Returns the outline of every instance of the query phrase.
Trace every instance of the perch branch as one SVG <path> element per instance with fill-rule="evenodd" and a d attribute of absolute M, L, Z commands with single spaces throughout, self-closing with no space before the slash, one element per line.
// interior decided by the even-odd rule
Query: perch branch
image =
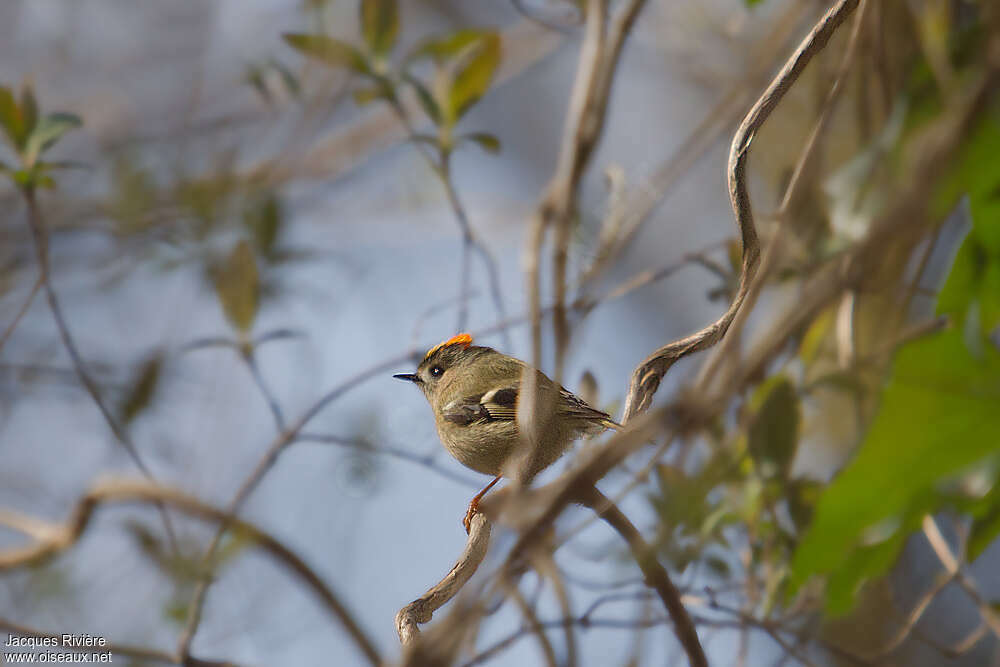
<path fill-rule="evenodd" d="M 485 557 L 488 549 L 491 530 L 490 523 L 481 512 L 473 516 L 465 548 L 456 563 L 442 580 L 427 591 L 424 595 L 405 606 L 397 614 L 395 618 L 397 632 L 404 647 L 412 646 L 419 640 L 420 632 L 418 625 L 429 622 L 432 618 L 433 613 L 453 598 L 475 572 Z"/>

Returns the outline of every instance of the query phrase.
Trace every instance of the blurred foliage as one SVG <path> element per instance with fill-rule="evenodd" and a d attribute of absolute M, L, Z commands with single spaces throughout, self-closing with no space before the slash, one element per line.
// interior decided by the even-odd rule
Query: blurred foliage
<path fill-rule="evenodd" d="M 976 464 L 985 464 L 1000 448 L 1000 347 L 992 337 L 1000 325 L 1000 115 L 987 114 L 978 130 L 969 137 L 944 186 L 943 200 L 952 204 L 962 195 L 970 211 L 972 224 L 938 296 L 937 311 L 955 324 L 949 330 L 904 345 L 898 352 L 876 416 L 855 458 L 828 488 L 817 507 L 817 516 L 796 553 L 792 583 L 795 587 L 814 573 L 835 573 L 828 590 L 829 610 L 842 613 L 850 608 L 855 591 L 864 579 L 882 574 L 892 565 L 908 533 L 919 526 L 922 515 L 951 506 L 966 511 L 973 502 L 976 509 L 973 530 L 977 540 L 970 553 L 973 559 L 999 530 L 996 492 L 963 500 L 941 492 L 942 484 Z M 988 488 L 996 488 L 998 478 L 994 472 Z"/>
<path fill-rule="evenodd" d="M 684 465 L 660 465 L 656 490 L 648 497 L 660 520 L 659 550 L 679 570 L 699 562 L 723 581 L 754 581 L 763 592 L 762 607 L 800 604 L 814 589 L 801 590 L 808 579 L 825 576 L 825 610 L 836 617 L 852 609 L 861 583 L 887 574 L 925 514 L 956 510 L 971 521 L 967 556 L 973 560 L 1000 535 L 1000 220 L 1000 100 L 995 95 L 949 165 L 942 164 L 927 227 L 933 249 L 937 230 L 958 212 L 967 212 L 971 224 L 936 298 L 936 312 L 951 323 L 947 330 L 893 344 L 911 319 L 927 320 L 927 309 L 901 310 L 900 303 L 911 304 L 914 261 L 923 247 L 917 243 L 887 249 L 884 263 L 869 275 L 851 299 L 824 309 L 796 335 L 796 354 L 774 365 L 747 392 L 734 418 L 721 421 L 705 435 L 708 453 L 689 455 Z M 857 137 L 855 152 L 824 179 L 820 173 L 806 173 L 806 189 L 825 190 L 826 198 L 803 197 L 790 216 L 792 259 L 777 273 L 777 283 L 797 282 L 860 240 L 906 182 L 929 128 L 944 115 L 958 85 L 982 75 L 986 44 L 982 15 L 965 6 L 959 19 L 941 3 L 927 3 L 925 13 L 888 3 L 884 12 L 916 12 L 918 19 L 913 45 L 889 55 L 902 77 L 883 110 L 877 131 Z M 797 473 L 797 452 L 817 437 L 857 449 L 849 462 L 828 486 Z M 731 555 L 744 541 L 751 557 L 739 564 Z M 710 269 L 724 277 L 734 273 L 719 267 Z"/>
<path fill-rule="evenodd" d="M 183 627 L 186 622 L 191 598 L 196 587 L 206 574 L 201 543 L 193 540 L 181 542 L 180 549 L 174 550 L 160 537 L 158 533 L 139 521 L 131 520 L 125 523 L 125 528 L 138 549 L 174 587 L 173 595 L 163 604 L 163 616 L 177 627 Z M 242 530 L 232 529 L 226 533 L 210 567 L 211 573 L 217 576 L 252 544 L 251 540 Z"/>
<path fill-rule="evenodd" d="M 159 386 L 164 359 L 164 355 L 158 351 L 150 355 L 137 368 L 127 387 L 122 401 L 119 408 L 119 415 L 123 423 L 127 424 L 131 422 L 152 404 Z"/>
<path fill-rule="evenodd" d="M 501 41 L 498 33 L 490 30 L 464 28 L 447 35 L 425 39 L 409 52 L 397 66 L 389 59 L 398 36 L 399 20 L 397 3 L 391 0 L 377 1 L 362 0 L 360 6 L 363 47 L 358 47 L 323 34 L 285 34 L 284 39 L 294 49 L 328 66 L 344 69 L 358 76 L 367 84 L 354 90 L 354 100 L 361 106 L 379 99 L 389 104 L 410 128 L 410 121 L 402 98 L 408 88 L 412 90 L 422 110 L 438 130 L 435 136 L 415 134 L 412 140 L 431 146 L 438 154 L 438 168 L 445 170 L 449 154 L 462 143 L 471 142 L 492 153 L 500 152 L 500 141 L 493 135 L 482 131 L 454 136 L 454 129 L 463 116 L 489 89 L 501 59 Z M 427 81 L 419 75 L 420 65 L 428 61 L 432 63 L 431 79 Z"/>
<path fill-rule="evenodd" d="M 59 112 L 41 115 L 31 83 L 24 83 L 19 100 L 10 88 L 0 85 L 0 128 L 8 145 L 17 158 L 18 165 L 8 165 L 0 160 L 0 173 L 9 176 L 16 185 L 29 192 L 37 187 L 53 188 L 55 184 L 50 172 L 72 165 L 64 162 L 45 162 L 40 159 L 65 133 L 82 125 L 80 118 L 72 114 Z"/>

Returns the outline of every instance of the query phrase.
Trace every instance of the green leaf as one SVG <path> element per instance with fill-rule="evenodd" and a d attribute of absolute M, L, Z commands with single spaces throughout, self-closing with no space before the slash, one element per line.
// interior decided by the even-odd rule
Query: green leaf
<path fill-rule="evenodd" d="M 937 310 L 939 314 L 949 315 L 953 321 L 964 323 L 969 321 L 970 311 L 974 311 L 974 316 L 979 325 L 978 331 L 970 332 L 974 335 L 987 336 L 1000 322 L 1000 254 L 991 254 L 974 227 L 956 253 L 951 272 L 939 294 Z M 1000 229 L 1000 218 L 995 222 Z"/>
<path fill-rule="evenodd" d="M 352 95 L 355 102 L 358 106 L 364 106 L 378 99 L 385 99 L 387 96 L 384 87 L 380 86 L 363 88 L 353 91 Z"/>
<path fill-rule="evenodd" d="M 20 108 L 23 121 L 23 131 L 25 137 L 29 136 L 35 128 L 38 118 L 38 107 L 32 84 L 29 82 L 22 85 Z"/>
<path fill-rule="evenodd" d="M 792 587 L 797 587 L 813 574 L 833 573 L 846 580 L 885 572 L 873 567 L 859 572 L 851 560 L 867 531 L 894 517 L 905 521 L 927 510 L 925 499 L 939 482 L 984 459 L 1000 447 L 1000 352 L 991 346 L 982 346 L 975 355 L 966 345 L 961 331 L 952 329 L 908 343 L 897 354 L 889 383 L 883 392 L 881 407 L 854 460 L 834 479 L 817 503 L 815 517 L 793 558 Z M 886 558 L 877 562 L 887 568 Z"/>
<path fill-rule="evenodd" d="M 489 88 L 501 58 L 501 43 L 499 33 L 489 31 L 476 44 L 464 52 L 456 69 L 449 91 L 446 117 L 453 123 L 457 122 L 467 110 L 481 98 Z"/>
<path fill-rule="evenodd" d="M 744 0 L 746 6 L 751 8 L 756 6 L 762 3 L 764 1 L 762 0 Z"/>
<path fill-rule="evenodd" d="M 238 243 L 216 273 L 215 284 L 217 295 L 227 319 L 234 328 L 243 333 L 247 333 L 252 326 L 258 309 L 260 288 L 258 272 L 253 251 L 249 243 L 245 240 Z"/>
<path fill-rule="evenodd" d="M 811 522 L 815 505 L 821 494 L 821 484 L 815 480 L 801 479 L 789 480 L 786 486 L 786 490 L 789 514 L 798 529 L 803 529 Z"/>
<path fill-rule="evenodd" d="M 396 40 L 399 28 L 398 6 L 396 0 L 362 0 L 360 9 L 361 13 L 361 25 L 364 38 L 370 49 L 377 55 L 383 55 L 390 51 Z"/>
<path fill-rule="evenodd" d="M 748 448 L 755 461 L 764 468 L 772 467 L 776 469 L 781 477 L 786 477 L 796 450 L 801 413 L 799 398 L 795 389 L 787 377 L 778 375 L 768 379 L 757 391 L 751 403 L 759 405 L 748 432 Z"/>
<path fill-rule="evenodd" d="M 44 116 L 27 138 L 24 149 L 24 159 L 27 164 L 34 164 L 38 157 L 56 143 L 63 134 L 82 125 L 81 119 L 76 115 L 65 113 L 55 113 Z"/>
<path fill-rule="evenodd" d="M 253 236 L 254 246 L 262 255 L 267 256 L 272 255 L 283 220 L 283 214 L 280 200 L 273 193 L 269 193 L 261 199 L 253 202 L 245 211 L 243 217 L 244 224 L 250 231 Z"/>
<path fill-rule="evenodd" d="M 120 409 L 122 420 L 127 424 L 134 420 L 139 414 L 150 406 L 154 397 L 158 384 L 162 367 L 163 358 L 161 354 L 156 353 L 143 362 L 129 384 L 126 394 Z"/>
<path fill-rule="evenodd" d="M 464 135 L 458 139 L 460 142 L 468 140 L 477 144 L 483 149 L 490 153 L 496 154 L 500 152 L 501 146 L 499 139 L 493 134 L 482 132 Z"/>
<path fill-rule="evenodd" d="M 412 86 L 417 94 L 417 98 L 424 111 L 435 125 L 440 125 L 443 117 L 441 109 L 438 103 L 423 82 L 409 74 L 404 74 L 404 80 Z"/>
<path fill-rule="evenodd" d="M 363 54 L 356 48 L 345 42 L 321 34 L 284 34 L 283 39 L 293 48 L 307 56 L 318 60 L 328 65 L 347 68 L 359 74 L 370 75 L 371 69 Z"/>
<path fill-rule="evenodd" d="M 982 553 L 1000 534 L 1000 480 L 995 480 L 992 488 L 982 500 L 983 508 L 974 519 L 969 533 L 967 547 L 967 558 L 969 562 L 974 562 Z"/>
<path fill-rule="evenodd" d="M 446 60 L 463 52 L 466 48 L 482 39 L 488 35 L 487 31 L 476 29 L 463 29 L 443 37 L 430 38 L 419 44 L 406 58 L 407 63 L 418 61 L 422 59 L 429 58 L 440 64 Z"/>
<path fill-rule="evenodd" d="M 20 152 L 26 135 L 24 121 L 20 108 L 11 90 L 0 85 L 0 123 L 10 145 L 15 151 Z"/>

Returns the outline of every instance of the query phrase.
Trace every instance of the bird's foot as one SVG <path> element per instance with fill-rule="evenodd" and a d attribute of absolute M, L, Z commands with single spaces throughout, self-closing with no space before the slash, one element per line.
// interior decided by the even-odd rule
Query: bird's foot
<path fill-rule="evenodd" d="M 462 521 L 464 527 L 467 534 L 470 534 L 471 530 L 471 522 L 475 514 L 479 513 L 479 498 L 477 497 L 470 502 L 467 512 Z"/>

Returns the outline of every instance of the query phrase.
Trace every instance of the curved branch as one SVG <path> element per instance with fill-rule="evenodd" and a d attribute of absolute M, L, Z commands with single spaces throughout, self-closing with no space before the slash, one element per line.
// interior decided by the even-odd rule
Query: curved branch
<path fill-rule="evenodd" d="M 626 422 L 647 409 L 663 377 L 672 365 L 685 356 L 709 348 L 722 338 L 744 304 L 760 260 L 760 248 L 746 181 L 746 167 L 751 143 L 757 132 L 814 56 L 824 48 L 832 35 L 858 4 L 858 0 L 839 0 L 815 25 L 747 114 L 734 136 L 729 156 L 728 175 L 731 202 L 742 241 L 742 273 L 737 294 L 727 310 L 719 319 L 696 333 L 659 348 L 637 367 L 631 378 L 622 423 Z"/>
<path fill-rule="evenodd" d="M 94 511 L 99 505 L 135 502 L 171 506 L 190 516 L 230 526 L 255 543 L 284 565 L 314 592 L 330 612 L 342 625 L 371 664 L 378 665 L 381 660 L 374 644 L 360 627 L 339 597 L 305 561 L 276 538 L 254 525 L 234 517 L 229 513 L 207 504 L 178 490 L 148 482 L 112 479 L 97 483 L 79 500 L 65 523 L 53 523 L 43 522 L 6 511 L 0 513 L 0 524 L 8 525 L 33 537 L 36 543 L 27 546 L 0 551 L 0 571 L 37 563 L 68 549 L 76 543 L 88 527 Z M 179 651 L 178 661 L 187 664 L 191 658 Z"/>
<path fill-rule="evenodd" d="M 398 635 L 404 647 L 414 646 L 421 636 L 418 625 L 431 621 L 433 613 L 453 598 L 477 570 L 487 553 L 491 531 L 490 523 L 482 513 L 478 513 L 473 516 L 465 548 L 456 563 L 442 580 L 427 591 L 424 595 L 405 606 L 396 615 L 395 622 Z"/>
<path fill-rule="evenodd" d="M 38 280 L 44 290 L 48 304 L 64 347 L 69 355 L 75 372 L 80 382 L 88 393 L 115 437 L 143 475 L 150 481 L 155 481 L 155 476 L 145 462 L 128 432 L 116 419 L 101 394 L 98 386 L 87 369 L 82 357 L 70 332 L 57 296 L 51 281 L 48 231 L 39 209 L 34 189 L 26 187 L 23 192 L 27 207 L 29 227 L 31 231 L 40 274 Z M 176 534 L 169 516 L 161 505 L 159 510 L 171 548 L 176 553 L 178 549 Z"/>
<path fill-rule="evenodd" d="M 597 514 L 626 541 L 637 565 L 643 573 L 645 581 L 649 587 L 655 590 L 666 608 L 673 623 L 675 634 L 688 656 L 691 667 L 708 667 L 708 662 L 693 622 L 682 602 L 680 592 L 672 582 L 667 572 L 656 558 L 654 552 L 631 522 L 610 499 L 594 487 L 579 490 L 578 500 Z"/>

